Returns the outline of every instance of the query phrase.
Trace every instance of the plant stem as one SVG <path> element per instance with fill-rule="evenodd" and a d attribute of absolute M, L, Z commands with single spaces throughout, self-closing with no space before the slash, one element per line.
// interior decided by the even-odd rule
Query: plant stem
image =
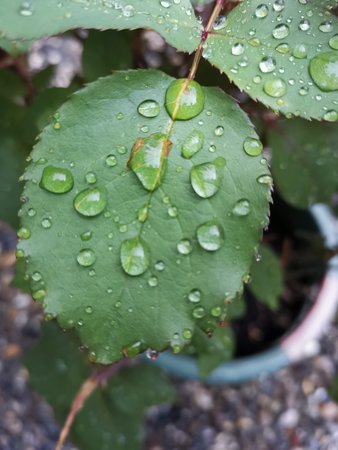
<path fill-rule="evenodd" d="M 117 363 L 110 365 L 100 372 L 88 378 L 81 386 L 72 403 L 69 413 L 60 433 L 58 441 L 55 450 L 61 450 L 69 434 L 72 425 L 78 413 L 82 408 L 86 401 L 96 388 L 105 384 L 109 378 L 123 368 L 135 364 L 135 362 L 127 358 L 125 358 Z"/>

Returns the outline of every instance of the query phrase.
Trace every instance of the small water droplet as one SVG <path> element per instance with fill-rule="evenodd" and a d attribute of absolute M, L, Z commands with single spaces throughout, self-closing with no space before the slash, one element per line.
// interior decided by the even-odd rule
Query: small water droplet
<path fill-rule="evenodd" d="M 286 38 L 289 34 L 289 26 L 285 24 L 279 24 L 273 29 L 272 34 L 275 39 L 282 39 Z"/>
<path fill-rule="evenodd" d="M 28 216 L 33 217 L 36 215 L 36 210 L 33 208 L 29 208 L 27 214 L 28 212 Z"/>
<path fill-rule="evenodd" d="M 214 134 L 217 136 L 222 136 L 224 133 L 224 127 L 222 126 L 217 126 L 214 131 Z"/>
<path fill-rule="evenodd" d="M 37 290 L 32 292 L 32 298 L 37 301 L 43 301 L 46 295 L 46 291 L 43 289 L 39 289 Z M 51 314 L 51 318 L 50 320 L 54 318 Z"/>
<path fill-rule="evenodd" d="M 240 200 L 236 202 L 235 206 L 233 207 L 232 212 L 235 216 L 246 216 L 250 213 L 251 207 L 250 209 L 250 204 L 249 200 L 245 199 L 240 199 Z"/>
<path fill-rule="evenodd" d="M 122 266 L 124 271 L 129 275 L 133 276 L 137 276 L 143 274 L 147 269 L 149 265 L 149 257 L 150 259 L 149 251 L 146 245 L 142 241 L 139 237 L 134 237 L 136 238 L 128 239 L 122 242 L 120 253 L 120 257 Z"/>
<path fill-rule="evenodd" d="M 182 145 L 181 149 L 181 153 L 184 158 L 189 159 L 202 149 L 205 139 L 204 135 L 201 131 L 197 130 L 194 130 L 187 136 Z"/>
<path fill-rule="evenodd" d="M 243 146 L 246 153 L 250 156 L 257 156 L 261 154 L 263 149 L 263 145 L 261 141 L 255 138 L 249 137 L 245 139 Z"/>
<path fill-rule="evenodd" d="M 216 318 L 220 317 L 222 312 L 222 311 L 221 307 L 215 307 L 211 309 L 211 315 Z"/>
<path fill-rule="evenodd" d="M 327 52 L 325 53 L 321 53 L 316 56 L 310 61 L 309 70 L 311 77 L 318 87 L 323 91 L 329 92 L 338 90 L 338 52 Z"/>
<path fill-rule="evenodd" d="M 165 106 L 170 117 L 175 120 L 189 120 L 200 114 L 204 108 L 204 93 L 202 88 L 195 80 L 177 79 L 172 82 L 167 89 L 165 101 Z"/>
<path fill-rule="evenodd" d="M 77 261 L 81 266 L 86 267 L 92 266 L 95 262 L 96 260 L 96 256 L 93 250 L 89 249 L 83 249 L 78 253 L 77 257 Z"/>
<path fill-rule="evenodd" d="M 307 46 L 304 44 L 298 44 L 294 47 L 293 52 L 293 56 L 299 59 L 303 59 L 307 57 L 308 52 L 307 50 Z"/>
<path fill-rule="evenodd" d="M 214 31 L 218 31 L 226 27 L 226 17 L 224 16 L 218 16 L 214 22 L 212 27 Z"/>
<path fill-rule="evenodd" d="M 192 186 L 197 195 L 203 198 L 207 198 L 211 197 L 217 193 L 220 187 L 222 181 L 223 175 L 223 170 L 226 163 L 225 159 L 221 157 L 217 157 L 214 161 L 200 164 L 195 166 L 191 169 L 190 177 Z"/>
<path fill-rule="evenodd" d="M 201 291 L 197 289 L 194 289 L 190 291 L 188 295 L 188 300 L 192 303 L 199 303 L 201 300 Z"/>
<path fill-rule="evenodd" d="M 338 120 L 338 112 L 334 110 L 329 110 L 324 114 L 323 119 L 330 122 L 334 122 Z"/>
<path fill-rule="evenodd" d="M 85 177 L 85 178 L 87 182 L 87 183 L 92 184 L 96 183 L 97 179 L 95 174 L 92 172 L 88 172 Z"/>
<path fill-rule="evenodd" d="M 337 35 L 332 36 L 329 41 L 329 45 L 332 49 L 337 50 L 338 50 L 338 34 L 335 34 Z"/>
<path fill-rule="evenodd" d="M 88 306 L 85 308 L 85 312 L 88 314 L 92 314 L 93 310 L 94 309 L 90 306 Z"/>
<path fill-rule="evenodd" d="M 200 306 L 198 306 L 194 308 L 193 313 L 193 317 L 197 319 L 200 319 L 204 317 L 205 315 L 205 311 L 204 307 Z"/>
<path fill-rule="evenodd" d="M 44 229 L 48 229 L 51 228 L 52 224 L 51 220 L 48 218 L 44 218 L 43 220 L 42 218 L 41 224 Z"/>
<path fill-rule="evenodd" d="M 88 231 L 81 233 L 80 238 L 82 241 L 89 241 L 92 237 L 92 233 L 91 231 Z"/>
<path fill-rule="evenodd" d="M 290 52 L 290 46 L 286 43 L 281 43 L 283 44 L 279 44 L 276 48 L 276 51 L 282 54 L 286 54 Z"/>
<path fill-rule="evenodd" d="M 259 66 L 260 71 L 264 73 L 269 73 L 276 69 L 276 63 L 275 59 L 270 56 L 266 56 L 268 57 L 265 57 L 260 61 Z"/>
<path fill-rule="evenodd" d="M 138 209 L 137 214 L 138 220 L 142 223 L 143 223 L 147 220 L 148 216 L 148 212 L 149 208 L 148 209 L 148 204 L 146 204 Z"/>
<path fill-rule="evenodd" d="M 186 328 L 183 331 L 182 336 L 183 334 L 184 339 L 189 340 L 192 338 L 192 331 L 190 329 Z"/>
<path fill-rule="evenodd" d="M 239 56 L 243 54 L 245 49 L 244 48 L 243 44 L 238 42 L 239 43 L 236 43 L 232 46 L 231 51 L 232 55 L 237 56 Z"/>
<path fill-rule="evenodd" d="M 151 276 L 148 280 L 148 285 L 151 287 L 156 287 L 158 284 L 158 278 L 155 276 Z"/>
<path fill-rule="evenodd" d="M 160 353 L 154 350 L 149 348 L 150 349 L 147 349 L 146 353 L 146 357 L 151 360 L 154 361 L 156 361 L 158 357 L 159 354 Z"/>
<path fill-rule="evenodd" d="M 178 211 L 176 207 L 174 206 L 172 206 L 168 208 L 168 215 L 172 218 L 174 218 L 178 216 Z"/>
<path fill-rule="evenodd" d="M 68 169 L 60 168 L 52 166 L 48 166 L 44 168 L 40 182 L 40 187 L 49 192 L 57 194 L 61 194 L 65 193 L 69 191 L 73 188 L 74 182 L 73 177 L 71 173 Z"/>
<path fill-rule="evenodd" d="M 32 276 L 32 280 L 36 282 L 38 282 L 42 280 L 42 276 L 40 272 L 37 271 L 33 273 Z"/>
<path fill-rule="evenodd" d="M 115 155 L 111 154 L 109 154 L 106 158 L 105 162 L 108 167 L 115 167 L 117 164 L 117 159 Z"/>
<path fill-rule="evenodd" d="M 162 261 L 160 260 L 156 262 L 155 265 L 155 269 L 160 272 L 164 271 L 165 269 L 165 263 Z"/>
<path fill-rule="evenodd" d="M 187 255 L 191 253 L 192 251 L 192 246 L 191 242 L 187 239 L 182 239 L 177 245 L 177 249 L 179 253 L 183 255 Z"/>
<path fill-rule="evenodd" d="M 329 20 L 327 20 L 323 22 L 318 26 L 319 30 L 325 33 L 330 32 L 333 30 L 333 22 Z"/>
<path fill-rule="evenodd" d="M 106 206 L 106 196 L 103 190 L 98 188 L 88 188 L 78 193 L 74 200 L 73 204 L 76 211 L 80 214 L 87 217 L 93 217 L 101 214 Z"/>
<path fill-rule="evenodd" d="M 273 184 L 273 180 L 271 176 L 268 174 L 264 174 L 266 175 L 262 175 L 257 178 L 257 182 L 261 184 L 271 185 Z"/>
<path fill-rule="evenodd" d="M 266 94 L 270 96 L 276 98 L 281 97 L 286 94 L 287 88 L 286 84 L 283 79 L 277 78 L 271 78 L 265 82 L 263 89 Z"/>
<path fill-rule="evenodd" d="M 254 13 L 257 18 L 261 19 L 267 17 L 267 16 L 269 12 L 268 7 L 266 4 L 262 4 L 258 5 Z"/>
<path fill-rule="evenodd" d="M 221 225 L 214 221 L 210 221 L 200 225 L 197 229 L 197 239 L 200 245 L 204 250 L 211 251 L 215 251 L 219 250 L 222 246 L 224 242 L 224 231 Z"/>
<path fill-rule="evenodd" d="M 279 12 L 283 11 L 283 10 L 285 7 L 285 1 L 283 0 L 277 0 L 273 3 L 273 7 L 274 11 Z"/>
<path fill-rule="evenodd" d="M 138 113 L 143 116 L 149 118 L 153 118 L 158 116 L 160 111 L 160 106 L 158 102 L 154 100 L 146 100 L 139 104 L 139 105 L 137 109 Z"/>

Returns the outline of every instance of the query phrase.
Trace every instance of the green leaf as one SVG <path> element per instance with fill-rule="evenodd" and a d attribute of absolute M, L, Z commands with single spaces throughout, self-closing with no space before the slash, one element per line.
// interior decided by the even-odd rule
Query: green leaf
<path fill-rule="evenodd" d="M 267 221 L 271 179 L 265 159 L 249 156 L 244 150 L 244 143 L 256 135 L 248 119 L 231 98 L 215 88 L 203 88 L 205 107 L 199 115 L 190 120 L 172 122 L 164 106 L 166 91 L 174 79 L 158 71 L 130 71 L 117 73 L 89 85 L 75 94 L 54 116 L 55 123 L 45 128 L 32 154 L 32 161 L 24 176 L 27 181 L 24 193 L 29 199 L 23 206 L 23 235 L 32 237 L 20 241 L 19 246 L 29 258 L 29 276 L 37 271 L 41 273 L 44 284 L 32 286 L 38 298 L 46 296 L 43 302 L 46 312 L 56 317 L 63 328 L 76 327 L 83 343 L 89 346 L 98 363 L 108 363 L 120 359 L 123 354 L 133 354 L 150 347 L 160 352 L 170 344 L 181 347 L 186 343 L 182 333 L 187 329 L 193 330 L 196 321 L 206 331 L 215 326 L 224 313 L 224 297 L 233 298 L 241 287 L 243 274 L 248 273 L 256 244 Z M 172 144 L 160 187 L 149 192 L 130 162 L 134 157 L 134 142 L 164 133 Z M 192 169 L 210 164 L 222 159 L 222 169 L 206 171 L 204 176 L 219 182 L 218 189 L 211 198 L 202 198 L 190 183 Z M 195 129 L 204 134 L 203 147 L 189 159 L 182 157 L 180 152 Z M 149 165 L 161 168 L 163 155 L 155 144 L 149 151 Z M 55 167 L 55 190 L 64 194 L 53 193 L 53 183 L 46 184 L 42 177 L 51 171 L 45 167 Z M 148 117 L 149 103 L 145 115 L 144 101 L 157 104 L 156 117 Z M 71 171 L 72 183 L 69 176 L 57 175 L 59 169 Z M 146 171 L 145 160 L 139 163 Z M 204 227 L 211 225 L 209 235 Z"/>
<path fill-rule="evenodd" d="M 286 115 L 297 115 L 308 119 L 312 118 L 330 120 L 338 120 L 338 79 L 337 75 L 338 55 L 338 19 L 329 13 L 329 6 L 338 6 L 338 1 L 317 0 L 302 2 L 296 1 L 279 1 L 243 0 L 230 14 L 221 30 L 219 25 L 209 36 L 204 53 L 205 57 L 222 71 L 240 88 L 256 99 L 273 109 Z"/>
<path fill-rule="evenodd" d="M 199 44 L 201 27 L 195 16 L 189 0 L 180 0 L 179 4 L 172 2 L 169 7 L 162 6 L 160 1 L 155 0 L 119 0 L 118 5 L 115 0 L 66 0 L 59 2 L 52 0 L 35 0 L 31 2 L 22 2 L 22 0 L 2 0 L 0 4 L 0 32 L 4 33 L 9 39 L 36 39 L 43 36 L 55 34 L 76 28 L 115 29 L 123 29 L 150 28 L 158 32 L 173 46 L 182 51 L 193 52 Z M 53 20 L 46 20 L 49 16 Z M 120 51 L 117 47 L 114 51 Z"/>
<path fill-rule="evenodd" d="M 199 329 L 197 329 L 193 337 L 192 343 L 197 351 L 197 362 L 201 377 L 205 377 L 222 363 L 229 360 L 233 357 L 235 346 L 234 337 L 231 328 L 223 328 L 219 327 L 214 330 L 213 336 L 209 337 Z"/>
<path fill-rule="evenodd" d="M 4 49 L 7 53 L 14 57 L 17 57 L 24 53 L 29 52 L 28 51 L 32 45 L 32 41 L 20 41 L 10 40 L 4 37 L 0 37 L 0 48 Z"/>
<path fill-rule="evenodd" d="M 279 260 L 273 251 L 268 247 L 261 245 L 259 248 L 258 253 L 262 258 L 258 261 L 254 262 L 251 269 L 251 274 L 252 280 L 248 287 L 257 300 L 264 304 L 274 311 L 278 309 L 279 305 L 279 299 L 283 291 L 283 276 Z"/>
<path fill-rule="evenodd" d="M 272 150 L 272 171 L 278 192 L 287 202 L 299 208 L 307 208 L 312 204 L 318 202 L 330 203 L 332 196 L 338 189 L 338 152 L 337 147 L 338 133 L 337 124 L 322 124 L 312 123 L 299 119 L 278 122 L 277 128 L 269 131 L 268 138 L 268 143 Z"/>
<path fill-rule="evenodd" d="M 109 75 L 115 70 L 127 69 L 132 67 L 132 57 L 130 33 L 126 32 L 110 30 L 104 31 L 105 32 L 92 30 L 89 33 L 88 38 L 84 41 L 83 54 L 83 74 L 86 81 L 93 81 L 102 76 Z"/>
<path fill-rule="evenodd" d="M 89 398 L 77 416 L 71 431 L 71 439 L 83 450 L 141 449 L 141 445 L 143 437 L 143 423 L 144 413 L 147 408 L 155 404 L 172 402 L 175 396 L 174 389 L 160 370 L 152 366 L 137 366 L 124 369 L 112 376 L 106 385 L 96 390 Z M 42 328 L 42 334 L 37 345 L 30 350 L 25 359 L 25 364 L 29 371 L 29 379 L 31 384 L 52 406 L 59 424 L 63 424 L 76 394 L 85 380 L 90 374 L 90 367 L 86 364 L 84 355 L 79 352 L 76 340 L 63 333 L 52 323 L 45 323 Z"/>
<path fill-rule="evenodd" d="M 11 70 L 4 69 L 0 70 L 0 102 L 1 98 L 5 98 L 14 100 L 17 97 L 22 97 L 24 94 L 24 87 L 22 81 L 15 71 Z"/>

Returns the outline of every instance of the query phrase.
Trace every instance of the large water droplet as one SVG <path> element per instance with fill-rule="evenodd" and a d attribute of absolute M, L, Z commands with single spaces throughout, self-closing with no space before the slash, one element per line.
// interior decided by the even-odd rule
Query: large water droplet
<path fill-rule="evenodd" d="M 326 91 L 333 91 L 338 90 L 338 52 L 325 52 L 327 53 L 322 53 L 314 57 L 311 61 L 309 66 L 309 70 L 311 77 L 316 84 L 321 90 Z"/>
<path fill-rule="evenodd" d="M 21 239 L 29 239 L 31 235 L 31 231 L 27 228 L 25 227 L 21 227 L 17 232 L 17 236 Z"/>
<path fill-rule="evenodd" d="M 286 92 L 287 88 L 286 84 L 283 79 L 277 78 L 273 78 L 266 81 L 263 88 L 264 92 L 268 95 L 275 98 L 282 97 Z"/>
<path fill-rule="evenodd" d="M 96 260 L 96 257 L 94 251 L 90 249 L 83 249 L 78 253 L 77 257 L 77 261 L 81 266 L 86 267 L 93 265 Z"/>
<path fill-rule="evenodd" d="M 267 56 L 262 59 L 259 64 L 259 69 L 260 67 L 261 72 L 266 73 L 272 72 L 276 67 L 276 63 L 275 59 L 270 56 Z"/>
<path fill-rule="evenodd" d="M 293 56 L 299 59 L 303 59 L 307 57 L 308 52 L 307 50 L 307 46 L 304 44 L 298 44 L 294 47 L 293 52 Z"/>
<path fill-rule="evenodd" d="M 205 139 L 204 135 L 201 131 L 197 130 L 194 130 L 187 136 L 182 145 L 181 152 L 182 156 L 187 159 L 189 159 L 199 151 L 201 150 L 204 144 Z"/>
<path fill-rule="evenodd" d="M 103 211 L 106 206 L 106 196 L 103 190 L 96 188 L 89 188 L 80 192 L 75 198 L 73 203 L 75 208 L 78 213 L 82 215 L 87 217 L 91 217 L 96 216 L 103 212 Z"/>
<path fill-rule="evenodd" d="M 137 110 L 139 113 L 141 115 L 148 118 L 152 118 L 157 117 L 160 111 L 160 106 L 158 102 L 154 100 L 145 100 L 138 106 Z"/>
<path fill-rule="evenodd" d="M 133 276 L 137 276 L 143 274 L 147 269 L 149 265 L 149 261 L 150 257 L 149 251 L 146 245 L 139 237 L 134 237 L 136 238 L 128 239 L 122 242 L 120 253 L 120 257 L 122 266 L 125 272 L 129 275 Z"/>
<path fill-rule="evenodd" d="M 172 82 L 167 89 L 165 101 L 165 106 L 170 117 L 175 120 L 188 120 L 193 118 L 200 114 L 204 107 L 204 93 L 200 85 L 196 81 L 184 79 L 177 79 Z"/>
<path fill-rule="evenodd" d="M 65 193 L 69 191 L 73 188 L 74 182 L 73 176 L 69 170 L 64 168 L 60 168 L 52 166 L 48 166 L 44 168 L 40 182 L 40 186 L 47 191 L 57 194 L 61 194 Z"/>
<path fill-rule="evenodd" d="M 199 303 L 201 300 L 201 291 L 197 289 L 194 289 L 190 291 L 188 295 L 188 300 L 192 303 Z"/>
<path fill-rule="evenodd" d="M 117 159 L 115 155 L 111 154 L 109 154 L 106 158 L 105 162 L 108 167 L 115 167 L 117 164 Z"/>
<path fill-rule="evenodd" d="M 260 155 L 263 149 L 263 145 L 261 141 L 255 138 L 249 137 L 245 139 L 243 146 L 246 153 L 251 156 L 256 156 Z"/>
<path fill-rule="evenodd" d="M 172 144 L 167 138 L 167 136 L 161 133 L 156 133 L 146 138 L 141 138 L 136 141 L 133 148 L 127 165 L 136 175 L 144 188 L 150 191 L 154 191 L 161 183 L 164 177 L 167 163 L 167 158 L 171 148 Z"/>
<path fill-rule="evenodd" d="M 210 221 L 200 225 L 197 229 L 197 239 L 200 245 L 204 250 L 211 251 L 216 251 L 220 249 L 224 242 L 224 233 L 223 229 L 221 225 L 214 221 Z"/>
<path fill-rule="evenodd" d="M 279 24 L 273 29 L 272 34 L 275 39 L 282 39 L 286 38 L 289 34 L 289 26 L 285 24 Z"/>
<path fill-rule="evenodd" d="M 240 199 L 235 205 L 232 210 L 232 213 L 237 216 L 244 217 L 242 216 L 247 216 L 250 212 L 250 202 L 246 199 Z"/>
<path fill-rule="evenodd" d="M 193 317 L 197 319 L 200 319 L 204 317 L 205 315 L 205 311 L 204 307 L 200 306 L 197 306 L 193 311 Z"/>
<path fill-rule="evenodd" d="M 256 7 L 255 14 L 256 17 L 261 19 L 266 17 L 268 15 L 269 9 L 268 11 L 268 6 L 265 4 L 260 4 L 257 8 Z"/>
<path fill-rule="evenodd" d="M 191 170 L 190 179 L 191 177 L 191 183 L 194 190 L 199 196 L 203 198 L 207 198 L 211 197 L 217 193 L 221 184 L 223 176 L 223 169 L 226 163 L 225 158 L 219 157 L 213 161 L 194 166 Z"/>

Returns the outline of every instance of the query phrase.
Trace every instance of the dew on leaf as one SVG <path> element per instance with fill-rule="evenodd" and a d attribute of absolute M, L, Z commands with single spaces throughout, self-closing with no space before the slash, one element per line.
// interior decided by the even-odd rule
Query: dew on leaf
<path fill-rule="evenodd" d="M 325 53 L 321 53 L 316 56 L 310 61 L 309 70 L 311 77 L 317 86 L 323 91 L 329 92 L 338 90 L 338 52 L 327 52 Z"/>
<path fill-rule="evenodd" d="M 72 189 L 74 184 L 74 180 L 72 174 L 68 169 L 51 166 L 48 166 L 44 168 L 40 182 L 40 187 L 49 192 L 57 194 L 62 194 L 67 192 Z"/>
<path fill-rule="evenodd" d="M 273 29 L 272 34 L 275 39 L 282 39 L 286 38 L 289 34 L 289 26 L 285 24 L 279 24 Z"/>
<path fill-rule="evenodd" d="M 298 44 L 294 47 L 293 52 L 293 56 L 299 59 L 303 59 L 307 57 L 307 53 L 308 54 L 306 45 L 302 44 Z"/>
<path fill-rule="evenodd" d="M 261 4 L 259 5 L 258 5 L 255 11 L 255 17 L 259 18 L 260 19 L 267 17 L 267 16 L 269 12 L 268 6 L 265 4 Z"/>
<path fill-rule="evenodd" d="M 267 174 L 263 175 L 262 175 L 257 178 L 257 182 L 261 184 L 271 185 L 273 184 L 273 180 L 271 176 Z"/>
<path fill-rule="evenodd" d="M 96 256 L 93 250 L 86 248 L 88 249 L 82 249 L 78 254 L 76 259 L 79 264 L 80 265 L 84 267 L 88 267 L 92 266 L 95 262 L 96 260 Z"/>
<path fill-rule="evenodd" d="M 216 318 L 220 317 L 222 312 L 221 307 L 215 307 L 211 309 L 211 315 Z"/>
<path fill-rule="evenodd" d="M 142 274 L 146 271 L 149 266 L 150 255 L 148 249 L 146 245 L 138 236 L 134 238 L 128 239 L 122 242 L 120 253 L 120 258 L 123 270 L 129 275 L 133 276 L 137 276 Z"/>
<path fill-rule="evenodd" d="M 276 51 L 282 54 L 286 54 L 290 52 L 290 46 L 286 43 L 281 43 L 283 44 L 279 44 L 276 48 Z"/>
<path fill-rule="evenodd" d="M 232 210 L 232 213 L 236 216 L 242 217 L 247 216 L 250 212 L 251 209 L 249 200 L 245 199 L 241 199 L 237 201 Z"/>
<path fill-rule="evenodd" d="M 201 131 L 197 130 L 194 130 L 187 136 L 182 145 L 181 149 L 181 153 L 184 158 L 189 159 L 202 149 L 205 139 L 204 135 Z"/>
<path fill-rule="evenodd" d="M 285 81 L 279 78 L 271 78 L 265 82 L 263 89 L 265 93 L 271 97 L 277 98 L 281 97 L 286 94 L 287 87 Z"/>
<path fill-rule="evenodd" d="M 87 217 L 93 217 L 101 214 L 106 206 L 107 201 L 105 192 L 101 189 L 97 188 L 88 188 L 78 193 L 74 200 L 73 204 L 76 211 L 80 214 Z"/>
<path fill-rule="evenodd" d="M 329 41 L 329 45 L 332 49 L 337 50 L 338 50 L 338 34 L 335 34 L 337 35 L 332 36 Z"/>
<path fill-rule="evenodd" d="M 85 308 L 85 312 L 88 314 L 92 314 L 93 310 L 94 309 L 90 306 L 88 306 Z"/>
<path fill-rule="evenodd" d="M 106 157 L 105 162 L 108 167 L 115 167 L 117 164 L 117 159 L 115 155 L 111 154 L 110 154 Z"/>
<path fill-rule="evenodd" d="M 319 30 L 325 33 L 330 32 L 333 30 L 333 25 L 332 21 L 328 21 L 328 20 L 323 22 L 318 26 Z"/>
<path fill-rule="evenodd" d="M 160 260 L 155 263 L 155 269 L 159 272 L 161 272 L 165 270 L 165 263 L 162 261 Z"/>
<path fill-rule="evenodd" d="M 143 223 L 147 220 L 148 216 L 148 209 L 149 209 L 147 204 L 139 208 L 137 212 L 137 217 L 140 222 Z"/>
<path fill-rule="evenodd" d="M 191 242 L 187 239 L 182 239 L 177 245 L 177 249 L 179 253 L 183 255 L 187 255 L 191 253 L 192 251 L 192 246 Z"/>
<path fill-rule="evenodd" d="M 117 152 L 122 155 L 127 153 L 128 150 L 126 146 L 122 145 L 118 145 L 116 148 Z"/>
<path fill-rule="evenodd" d="M 334 110 L 329 110 L 331 111 L 328 111 L 324 114 L 323 119 L 330 122 L 334 122 L 338 120 L 338 112 Z"/>
<path fill-rule="evenodd" d="M 211 197 L 217 193 L 220 187 L 222 181 L 223 175 L 223 170 L 226 163 L 225 159 L 221 157 L 217 157 L 214 161 L 200 164 L 195 166 L 191 169 L 190 177 L 192 186 L 197 195 L 203 198 L 207 198 Z"/>
<path fill-rule="evenodd" d="M 302 31 L 308 31 L 310 28 L 310 24 L 309 20 L 305 19 L 302 19 L 299 23 L 298 28 Z"/>
<path fill-rule="evenodd" d="M 273 4 L 273 10 L 277 12 L 282 12 L 285 7 L 285 0 L 275 0 Z"/>
<path fill-rule="evenodd" d="M 190 329 L 186 328 L 187 329 L 184 329 L 182 334 L 184 338 L 184 339 L 189 340 L 192 338 L 192 331 Z"/>
<path fill-rule="evenodd" d="M 145 189 L 152 192 L 162 183 L 165 173 L 167 162 L 167 158 L 171 148 L 172 144 L 165 134 L 161 133 L 156 133 L 146 138 L 138 138 L 134 145 L 129 159 L 127 165 L 135 174 Z"/>
<path fill-rule="evenodd" d="M 154 100 L 146 100 L 139 104 L 139 105 L 137 109 L 138 113 L 144 117 L 151 118 L 157 117 L 160 111 L 160 106 L 158 102 Z"/>
<path fill-rule="evenodd" d="M 275 59 L 270 56 L 267 56 L 262 59 L 259 64 L 259 68 L 261 72 L 266 73 L 272 72 L 276 67 L 276 63 Z"/>
<path fill-rule="evenodd" d="M 215 251 L 219 250 L 222 246 L 224 242 L 224 231 L 221 225 L 214 221 L 208 221 L 198 227 L 196 232 L 198 241 L 200 245 L 204 250 L 211 251 Z"/>
<path fill-rule="evenodd" d="M 148 280 L 148 285 L 151 287 L 156 287 L 158 284 L 158 278 L 155 276 L 151 276 Z"/>
<path fill-rule="evenodd" d="M 43 301 L 46 295 L 46 291 L 43 289 L 38 289 L 40 290 L 33 291 L 32 294 L 32 298 L 37 301 Z"/>
<path fill-rule="evenodd" d="M 165 102 L 165 106 L 170 117 L 175 120 L 189 120 L 200 114 L 204 108 L 204 93 L 200 85 L 195 80 L 177 79 L 170 84 L 166 92 Z"/>
<path fill-rule="evenodd" d="M 95 174 L 92 172 L 88 172 L 85 177 L 85 178 L 87 182 L 87 183 L 92 184 L 96 183 L 97 179 Z"/>
<path fill-rule="evenodd" d="M 35 271 L 32 275 L 32 280 L 36 282 L 38 282 L 42 280 L 42 276 L 41 273 L 36 271 L 36 273 Z"/>
<path fill-rule="evenodd" d="M 80 238 L 82 241 L 89 241 L 92 237 L 92 233 L 91 231 L 88 231 L 81 233 Z"/>
<path fill-rule="evenodd" d="M 172 218 L 174 218 L 178 216 L 178 211 L 176 207 L 174 206 L 172 206 L 168 208 L 168 215 Z"/>
<path fill-rule="evenodd" d="M 250 156 L 257 156 L 261 154 L 263 149 L 263 145 L 261 141 L 255 138 L 249 137 L 245 139 L 243 146 L 246 153 Z"/>
<path fill-rule="evenodd" d="M 224 127 L 222 126 L 217 126 L 214 131 L 214 134 L 217 136 L 222 136 L 224 133 Z"/>
<path fill-rule="evenodd" d="M 226 27 L 226 17 L 224 16 L 218 16 L 214 22 L 212 27 L 214 31 L 218 31 Z"/>
<path fill-rule="evenodd" d="M 190 291 L 188 295 L 188 300 L 192 303 L 199 303 L 201 300 L 201 291 L 197 289 L 194 289 Z"/>
<path fill-rule="evenodd" d="M 198 306 L 194 308 L 193 313 L 193 317 L 197 319 L 200 319 L 204 317 L 205 315 L 205 308 L 201 306 Z"/>
<path fill-rule="evenodd" d="M 237 43 L 232 46 L 231 51 L 232 55 L 237 56 L 239 56 L 243 54 L 244 52 L 244 48 L 243 44 L 239 43 Z"/>
<path fill-rule="evenodd" d="M 17 232 L 17 236 L 21 239 L 29 239 L 31 235 L 31 231 L 26 227 L 21 227 Z"/>
<path fill-rule="evenodd" d="M 137 341 L 123 348 L 123 352 L 126 356 L 130 357 L 134 357 L 138 355 L 142 350 L 142 343 L 141 341 Z"/>
<path fill-rule="evenodd" d="M 41 224 L 44 229 L 48 229 L 51 228 L 52 224 L 51 220 L 48 218 L 43 218 L 41 222 Z"/>

